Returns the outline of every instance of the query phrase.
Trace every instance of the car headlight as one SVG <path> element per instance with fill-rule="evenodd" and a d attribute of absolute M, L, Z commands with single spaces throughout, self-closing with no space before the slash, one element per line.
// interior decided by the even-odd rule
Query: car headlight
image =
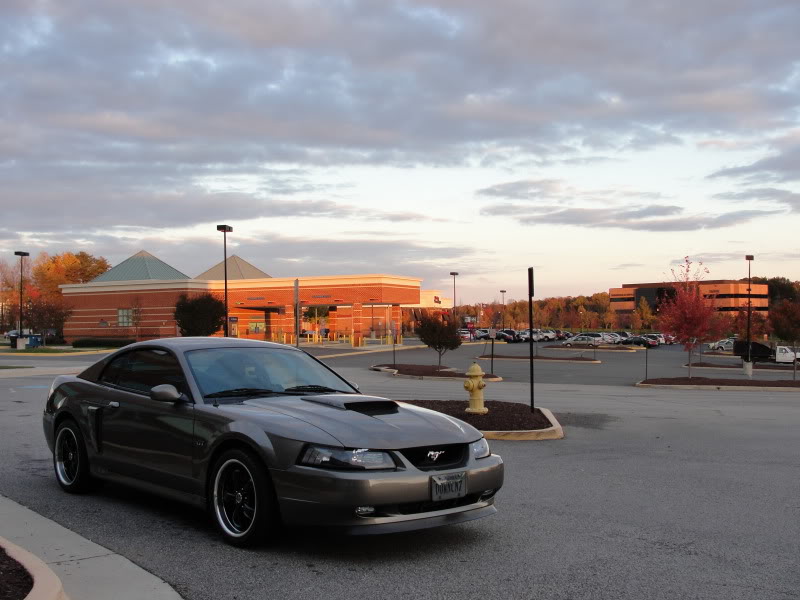
<path fill-rule="evenodd" d="M 471 444 L 472 456 L 476 459 L 484 458 L 490 456 L 490 449 L 488 443 L 485 438 L 481 438 L 481 439 Z"/>
<path fill-rule="evenodd" d="M 321 446 L 309 445 L 301 455 L 300 464 L 317 467 L 336 469 L 365 470 L 386 469 L 394 469 L 396 466 L 394 461 L 388 453 L 383 451 L 364 449 L 343 449 Z"/>

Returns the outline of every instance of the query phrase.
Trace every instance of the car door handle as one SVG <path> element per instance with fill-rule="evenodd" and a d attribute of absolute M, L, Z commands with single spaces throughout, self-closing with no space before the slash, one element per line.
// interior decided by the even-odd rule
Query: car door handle
<path fill-rule="evenodd" d="M 119 402 L 116 401 L 112 401 L 107 404 L 107 408 L 119 408 Z"/>

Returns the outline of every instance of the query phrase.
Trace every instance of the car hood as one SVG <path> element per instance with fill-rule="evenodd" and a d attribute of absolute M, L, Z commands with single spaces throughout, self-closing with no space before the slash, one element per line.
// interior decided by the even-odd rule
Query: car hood
<path fill-rule="evenodd" d="M 380 449 L 397 449 L 420 446 L 465 443 L 478 440 L 481 436 L 478 430 L 464 422 L 441 413 L 378 397 L 353 394 L 323 394 L 319 395 L 275 397 L 248 399 L 243 404 L 252 408 L 261 408 L 294 417 L 321 429 L 341 442 L 344 447 Z"/>

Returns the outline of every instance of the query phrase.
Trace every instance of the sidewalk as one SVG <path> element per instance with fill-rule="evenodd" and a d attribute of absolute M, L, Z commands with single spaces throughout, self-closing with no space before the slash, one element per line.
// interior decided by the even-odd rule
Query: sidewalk
<path fill-rule="evenodd" d="M 77 534 L 5 497 L 0 495 L 0 536 L 32 553 L 46 563 L 61 580 L 65 591 L 71 600 L 182 600 L 180 596 L 169 585 L 125 558 L 82 537 Z"/>

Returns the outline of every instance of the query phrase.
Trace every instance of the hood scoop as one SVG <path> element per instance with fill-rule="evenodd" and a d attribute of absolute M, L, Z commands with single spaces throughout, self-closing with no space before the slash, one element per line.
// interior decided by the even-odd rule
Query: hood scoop
<path fill-rule="evenodd" d="M 349 394 L 336 395 L 332 394 L 323 394 L 325 395 L 305 396 L 301 399 L 305 401 L 332 407 L 341 410 L 348 410 L 361 413 L 370 416 L 389 414 L 393 414 L 398 412 L 398 404 L 394 401 L 376 397 L 364 396 L 360 396 L 355 398 Z"/>

